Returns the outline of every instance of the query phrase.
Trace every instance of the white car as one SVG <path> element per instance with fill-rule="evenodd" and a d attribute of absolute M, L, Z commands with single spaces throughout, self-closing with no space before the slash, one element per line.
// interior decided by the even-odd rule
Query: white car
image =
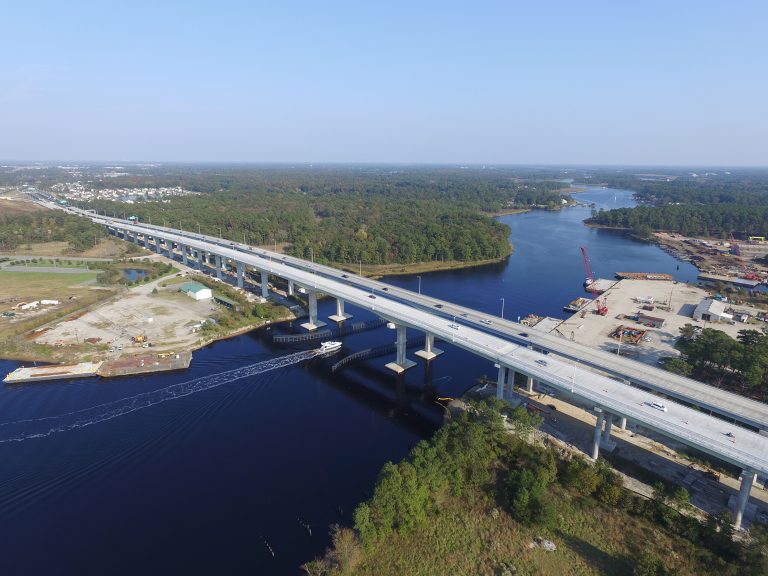
<path fill-rule="evenodd" d="M 547 366 L 547 362 L 544 360 L 538 359 L 540 360 L 536 360 L 536 363 L 542 366 Z"/>
<path fill-rule="evenodd" d="M 662 403 L 652 401 L 646 403 L 653 408 L 654 408 L 663 412 L 667 412 L 667 407 Z"/>

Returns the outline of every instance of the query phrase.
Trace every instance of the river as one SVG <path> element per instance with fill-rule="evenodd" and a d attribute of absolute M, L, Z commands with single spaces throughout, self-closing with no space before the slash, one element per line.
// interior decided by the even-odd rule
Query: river
<path fill-rule="evenodd" d="M 427 373 L 422 360 L 401 379 L 383 369 L 384 357 L 330 375 L 331 360 L 316 357 L 295 363 L 287 356 L 315 346 L 302 344 L 288 346 L 271 344 L 272 331 L 259 331 L 198 350 L 189 370 L 182 373 L 109 380 L 82 380 L 2 387 L 0 397 L 0 574 L 299 574 L 299 564 L 321 553 L 329 543 L 328 526 L 336 522 L 350 524 L 354 505 L 368 496 L 383 462 L 401 459 L 415 443 L 431 434 L 440 421 L 442 408 L 433 402 L 435 396 L 461 395 L 482 374 L 495 375 L 491 364 L 448 345 Z M 679 262 L 655 246 L 634 241 L 618 234 L 582 226 L 591 209 L 582 205 L 555 212 L 536 211 L 499 218 L 512 227 L 513 254 L 506 262 L 479 268 L 421 274 L 422 292 L 500 315 L 515 319 L 531 312 L 564 318 L 561 306 L 582 293 L 584 271 L 578 246 L 587 246 L 595 275 L 610 278 L 618 270 L 667 272 L 684 281 L 696 281 L 696 270 L 691 264 Z M 575 198 L 605 208 L 634 205 L 630 191 L 591 188 Z M 394 340 L 394 333 L 384 328 L 347 337 L 341 354 Z M 417 276 L 388 278 L 391 283 L 417 290 Z M 17 363 L 0 360 L 0 375 L 15 368 Z M 321 315 L 333 314 L 333 303 L 320 302 Z M 368 319 L 371 314 L 350 307 L 356 320 Z"/>

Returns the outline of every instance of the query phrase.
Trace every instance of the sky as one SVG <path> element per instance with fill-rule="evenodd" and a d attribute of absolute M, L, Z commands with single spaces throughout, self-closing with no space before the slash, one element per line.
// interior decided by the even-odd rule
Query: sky
<path fill-rule="evenodd" d="M 420 163 L 479 164 L 572 164 L 767 166 L 768 160 L 768 4 L 765 0 L 523 1 L 417 1 L 356 2 L 280 0 L 263 1 L 26 1 L 4 3 L 0 15 L 0 160 Z"/>

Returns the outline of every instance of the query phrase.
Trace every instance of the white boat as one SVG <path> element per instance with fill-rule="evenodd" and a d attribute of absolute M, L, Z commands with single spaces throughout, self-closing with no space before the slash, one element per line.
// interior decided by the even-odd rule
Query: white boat
<path fill-rule="evenodd" d="M 328 341 L 321 343 L 320 352 L 325 353 L 335 351 L 342 347 L 342 343 L 337 341 Z"/>

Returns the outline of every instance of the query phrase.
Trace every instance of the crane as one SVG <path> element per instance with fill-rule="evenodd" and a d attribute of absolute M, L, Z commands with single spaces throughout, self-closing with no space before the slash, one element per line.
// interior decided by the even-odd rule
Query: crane
<path fill-rule="evenodd" d="M 604 317 L 608 312 L 607 301 L 605 297 L 601 303 L 597 290 L 595 286 L 595 282 L 587 253 L 587 248 L 584 246 L 580 246 L 583 262 L 587 278 L 585 282 L 586 288 L 592 293 L 596 308 L 596 313 Z"/>

